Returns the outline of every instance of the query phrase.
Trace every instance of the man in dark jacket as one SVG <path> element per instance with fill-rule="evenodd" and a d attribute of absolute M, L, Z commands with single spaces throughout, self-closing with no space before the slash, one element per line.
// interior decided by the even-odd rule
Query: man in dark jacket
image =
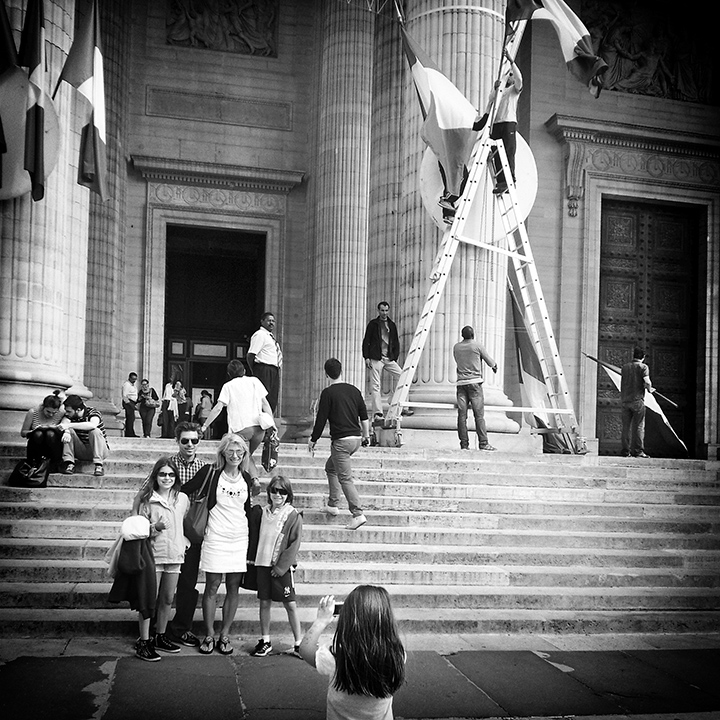
<path fill-rule="evenodd" d="M 373 419 L 383 417 L 381 393 L 381 375 L 384 370 L 398 379 L 403 369 L 397 364 L 400 348 L 396 324 L 389 318 L 389 305 L 385 300 L 377 304 L 379 315 L 368 323 L 362 345 L 362 352 L 366 366 L 370 371 L 372 407 Z"/>

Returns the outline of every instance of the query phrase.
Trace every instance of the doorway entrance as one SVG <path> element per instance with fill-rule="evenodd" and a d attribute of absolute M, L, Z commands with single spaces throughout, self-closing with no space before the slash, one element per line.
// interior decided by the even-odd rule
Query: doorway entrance
<path fill-rule="evenodd" d="M 209 390 L 214 403 L 226 378 L 226 365 L 232 359 L 245 360 L 251 334 L 257 329 L 260 316 L 264 308 L 266 235 L 262 233 L 167 224 L 166 243 L 165 342 L 165 382 L 178 375 L 187 391 L 190 418 L 203 390 Z M 222 417 L 213 424 L 216 438 L 226 431 Z"/>
<path fill-rule="evenodd" d="M 699 310 L 699 302 L 705 298 L 705 261 L 700 254 L 702 223 L 700 211 L 687 206 L 604 200 L 602 207 L 599 330 L 598 358 L 620 367 L 631 359 L 636 344 L 645 350 L 653 387 L 677 404 L 677 409 L 659 400 L 663 411 L 676 433 L 685 442 L 690 457 L 696 457 L 698 418 L 703 418 L 702 395 L 704 368 L 699 366 L 704 360 L 704 310 Z M 619 455 L 621 450 L 621 409 L 619 393 L 605 371 L 598 367 L 597 384 L 597 433 L 600 455 Z M 664 456 L 663 452 L 653 447 L 653 455 Z"/>

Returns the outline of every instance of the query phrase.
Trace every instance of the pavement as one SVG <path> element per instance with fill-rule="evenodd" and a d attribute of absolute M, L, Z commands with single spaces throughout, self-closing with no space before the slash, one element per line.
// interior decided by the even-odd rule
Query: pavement
<path fill-rule="evenodd" d="M 394 697 L 395 720 L 493 718 L 581 717 L 585 720 L 604 718 L 720 720 L 720 632 L 711 634 L 647 635 L 414 635 L 404 638 L 408 655 L 406 683 Z M 203 656 L 184 646 L 179 655 L 163 655 L 161 662 L 145 663 L 133 657 L 133 638 L 0 638 L 0 717 L 4 720 L 120 720 L 143 717 L 158 720 L 320 720 L 325 717 L 326 680 L 304 662 L 281 652 L 290 647 L 290 636 L 273 638 L 274 653 L 262 659 L 247 655 L 258 638 L 234 636 L 235 654 Z"/>

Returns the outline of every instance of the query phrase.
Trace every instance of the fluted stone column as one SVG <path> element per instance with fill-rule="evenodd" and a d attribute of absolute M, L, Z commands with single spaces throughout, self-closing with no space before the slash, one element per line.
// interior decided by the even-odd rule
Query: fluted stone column
<path fill-rule="evenodd" d="M 461 339 L 460 332 L 464 325 L 473 325 L 477 338 L 501 366 L 498 375 L 487 371 L 484 388 L 486 405 L 512 405 L 502 390 L 506 320 L 506 258 L 476 248 L 460 246 L 427 342 L 410 396 L 410 400 L 449 403 L 455 400 L 456 367 L 452 355 L 452 346 Z M 406 4 L 406 25 L 408 32 L 475 106 L 483 109 L 495 79 L 502 51 L 505 4 L 503 0 L 461 0 L 444 9 L 440 0 L 409 0 Z M 414 331 L 429 288 L 428 278 L 442 235 L 422 206 L 419 188 L 419 169 L 425 145 L 420 137 L 421 117 L 414 88 L 408 78 L 404 93 L 405 116 L 403 145 L 404 151 L 403 214 L 401 252 L 400 322 L 406 333 Z M 419 410 L 402 424 L 408 428 L 455 429 L 456 419 L 454 411 Z M 518 425 L 499 412 L 487 412 L 488 431 L 517 433 Z"/>
<path fill-rule="evenodd" d="M 313 397 L 324 385 L 321 365 L 327 358 L 335 356 L 343 363 L 345 380 L 362 388 L 364 373 L 361 349 L 361 341 L 366 318 L 370 125 L 372 95 L 373 35 L 374 15 L 360 5 L 340 3 L 335 0 L 324 0 L 319 15 L 322 23 L 319 85 L 316 184 L 314 190 L 314 275 L 312 279 L 314 303 L 312 326 L 313 358 L 311 372 L 314 378 Z"/>
<path fill-rule="evenodd" d="M 122 235 L 122 219 L 125 215 L 126 191 L 126 174 L 123 147 L 127 132 L 127 123 L 129 79 L 129 32 L 131 25 L 129 0 L 104 0 L 100 2 L 101 34 L 103 49 L 107 131 L 107 176 L 108 198 L 103 202 L 95 192 L 90 195 L 87 307 L 87 335 L 85 380 L 94 393 L 93 406 L 107 414 L 116 413 L 119 409 L 112 401 L 118 399 L 122 382 L 130 371 L 143 372 L 140 367 L 118 368 L 119 346 L 123 341 L 122 322 L 123 295 L 124 245 Z"/>
<path fill-rule="evenodd" d="M 58 94 L 55 104 L 59 118 L 59 154 L 56 167 L 45 182 L 45 198 L 34 203 L 29 195 L 0 202 L 0 407 L 3 426 L 14 427 L 17 419 L 10 411 L 26 410 L 55 388 L 86 390 L 82 382 L 84 367 L 88 192 L 76 184 L 79 135 L 75 101 L 71 96 Z M 73 34 L 74 4 L 71 0 L 46 1 L 47 89 L 51 91 L 69 49 Z M 5 3 L 18 45 L 25 4 L 22 0 L 9 0 Z"/>

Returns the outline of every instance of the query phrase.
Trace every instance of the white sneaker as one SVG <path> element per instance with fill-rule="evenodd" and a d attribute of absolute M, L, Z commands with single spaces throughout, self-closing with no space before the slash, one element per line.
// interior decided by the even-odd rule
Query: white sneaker
<path fill-rule="evenodd" d="M 364 515 L 360 515 L 352 518 L 352 520 L 346 525 L 346 529 L 351 530 L 355 530 L 366 523 L 368 521 Z"/>
<path fill-rule="evenodd" d="M 339 515 L 340 510 L 336 507 L 327 505 L 324 505 L 321 509 L 322 512 L 327 514 L 330 515 L 335 516 Z"/>

